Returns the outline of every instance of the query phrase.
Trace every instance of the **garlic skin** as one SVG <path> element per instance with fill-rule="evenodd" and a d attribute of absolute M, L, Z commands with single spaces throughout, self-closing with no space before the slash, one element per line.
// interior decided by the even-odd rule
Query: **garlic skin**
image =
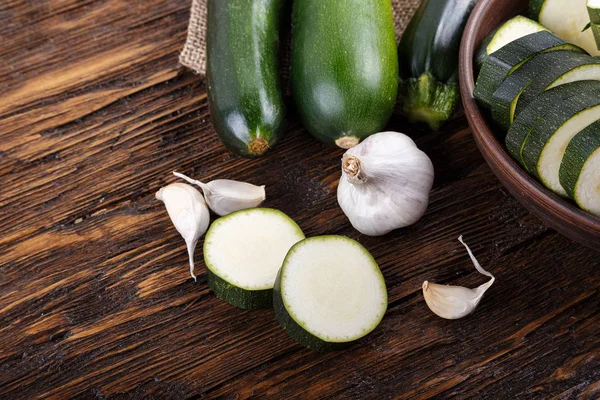
<path fill-rule="evenodd" d="M 202 190 L 207 203 L 211 210 L 220 216 L 224 216 L 233 212 L 245 209 L 258 207 L 266 198 L 265 186 L 258 186 L 248 183 L 231 180 L 220 179 L 205 183 L 190 178 L 177 172 L 173 172 L 174 175 L 200 187 Z"/>
<path fill-rule="evenodd" d="M 339 204 L 355 229 L 368 236 L 381 236 L 393 230 L 414 224 L 423 216 L 428 206 L 429 196 L 434 181 L 434 168 L 428 156 L 418 148 L 412 139 L 400 132 L 382 132 L 370 136 L 362 142 L 345 153 L 342 159 L 342 176 L 339 183 L 337 195 Z"/>
<path fill-rule="evenodd" d="M 194 251 L 199 238 L 207 231 L 210 220 L 210 214 L 205 201 L 201 193 L 196 189 L 190 185 L 182 183 L 174 183 L 160 189 L 154 196 L 165 204 L 168 214 L 176 229 L 184 239 L 186 243 L 188 253 L 191 276 L 196 280 L 196 276 L 194 273 Z"/>
<path fill-rule="evenodd" d="M 484 294 L 495 281 L 495 277 L 490 273 L 482 268 L 467 245 L 463 242 L 462 235 L 458 239 L 466 249 L 475 267 L 480 273 L 491 278 L 488 282 L 481 285 L 475 289 L 471 289 L 459 286 L 441 285 L 425 281 L 422 287 L 424 298 L 429 308 L 437 315 L 446 319 L 458 319 L 466 316 L 473 312 L 481 300 Z"/>

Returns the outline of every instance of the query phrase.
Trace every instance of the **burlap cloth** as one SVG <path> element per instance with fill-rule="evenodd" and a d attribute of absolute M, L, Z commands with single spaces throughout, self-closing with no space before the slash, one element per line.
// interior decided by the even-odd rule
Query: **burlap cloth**
<path fill-rule="evenodd" d="M 206 30 L 207 0 L 192 0 L 190 18 L 186 42 L 179 58 L 179 62 L 184 66 L 190 68 L 200 75 L 204 75 L 206 70 Z M 392 0 L 395 24 L 396 38 L 398 42 L 403 32 L 419 4 L 422 0 Z M 337 0 L 322 0 L 325 1 L 339 1 Z M 284 62 L 288 59 L 284 56 Z M 286 69 L 284 64 L 283 69 Z"/>

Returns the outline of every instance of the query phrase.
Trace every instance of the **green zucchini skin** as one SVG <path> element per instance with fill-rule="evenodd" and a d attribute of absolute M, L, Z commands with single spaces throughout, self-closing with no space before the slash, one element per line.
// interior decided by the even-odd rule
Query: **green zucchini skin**
<path fill-rule="evenodd" d="M 310 333 L 300 326 L 289 314 L 284 305 L 281 293 L 281 268 L 276 279 L 273 291 L 273 306 L 276 318 L 282 329 L 288 333 L 288 335 L 302 345 L 316 352 L 324 352 L 341 350 L 350 346 L 354 342 L 328 342 Z"/>
<path fill-rule="evenodd" d="M 391 0 L 337 0 L 333 1 L 313 0 L 294 0 L 293 4 L 292 23 L 291 78 L 293 95 L 300 118 L 309 133 L 323 142 L 343 148 L 350 148 L 368 136 L 381 130 L 391 117 L 397 97 L 398 83 L 398 65 Z"/>
<path fill-rule="evenodd" d="M 541 52 L 545 52 L 561 50 L 570 50 L 585 53 L 584 50 L 574 45 L 567 43 L 548 31 L 540 31 L 520 38 L 510 43 L 488 56 L 483 64 L 477 80 L 474 95 L 480 105 L 485 108 L 491 109 L 493 95 L 507 77 L 525 62 Z"/>
<path fill-rule="evenodd" d="M 428 124 L 431 129 L 436 130 L 452 115 L 459 97 L 457 82 L 458 78 L 458 52 L 463 31 L 476 0 L 423 0 L 404 33 L 398 48 L 400 71 L 400 96 L 403 110 L 411 122 L 423 122 Z"/>
<path fill-rule="evenodd" d="M 567 72 L 581 65 L 593 63 L 594 59 L 588 55 L 567 50 L 539 53 L 527 61 L 506 78 L 494 94 L 492 102 L 492 116 L 496 122 L 507 131 L 513 122 L 511 108 L 513 102 L 518 101 L 514 116 L 541 93 L 555 80 Z M 523 101 L 523 106 L 519 108 L 520 101 Z"/>
<path fill-rule="evenodd" d="M 576 200 L 576 190 L 580 174 L 586 162 L 591 155 L 600 149 L 600 120 L 590 125 L 574 137 L 568 145 L 562 160 L 559 172 L 560 183 L 571 198 Z"/>
<path fill-rule="evenodd" d="M 208 267 L 207 269 L 207 282 L 209 287 L 214 293 L 218 297 L 230 304 L 241 309 L 247 310 L 264 309 L 271 308 L 273 305 L 273 289 L 255 290 L 246 290 L 231 284 L 212 272 Z"/>
<path fill-rule="evenodd" d="M 530 0 L 528 7 L 529 16 L 535 21 L 539 21 L 539 16 L 546 0 Z"/>
<path fill-rule="evenodd" d="M 576 52 L 568 62 L 558 66 L 553 67 L 551 73 L 544 74 L 536 77 L 527 87 L 523 92 L 519 98 L 515 112 L 515 116 L 519 114 L 526 106 L 534 100 L 551 85 L 562 76 L 561 73 L 565 74 L 583 67 L 594 66 L 600 66 L 600 59 L 583 54 L 578 54 Z M 593 77 L 588 76 L 586 79 L 593 80 Z"/>
<path fill-rule="evenodd" d="M 284 103 L 279 75 L 280 35 L 280 28 L 286 0 L 208 0 L 207 36 L 207 75 L 209 107 L 213 124 L 220 139 L 227 148 L 236 154 L 249 157 L 259 156 L 277 143 L 284 133 Z"/>
<path fill-rule="evenodd" d="M 600 24 L 593 23 L 592 22 L 591 27 L 596 43 L 597 47 L 600 51 Z"/>
<path fill-rule="evenodd" d="M 574 115 L 573 107 L 579 107 L 583 97 L 588 98 L 596 96 L 600 91 L 600 81 L 578 81 L 556 87 L 545 92 L 527 106 L 510 127 L 505 139 L 505 143 L 509 154 L 523 166 L 531 175 L 537 176 L 537 162 L 541 153 L 541 148 L 536 157 L 532 155 L 529 140 L 532 135 L 540 128 L 548 129 L 545 125 L 548 122 L 559 128 L 567 117 Z M 528 147 L 527 158 L 526 160 L 524 152 L 527 143 Z"/>

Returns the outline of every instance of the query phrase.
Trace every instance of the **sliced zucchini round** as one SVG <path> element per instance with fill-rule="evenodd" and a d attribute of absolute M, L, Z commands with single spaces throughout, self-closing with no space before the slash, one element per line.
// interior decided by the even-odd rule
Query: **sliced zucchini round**
<path fill-rule="evenodd" d="M 385 282 L 376 262 L 367 250 L 357 242 L 344 236 L 322 236 L 305 239 L 292 247 L 286 257 L 275 284 L 274 293 L 274 307 L 277 320 L 285 331 L 294 339 L 304 346 L 316 351 L 329 351 L 343 348 L 374 330 L 382 319 L 386 311 L 388 300 Z"/>
<path fill-rule="evenodd" d="M 556 110 L 562 108 L 563 104 L 567 104 L 577 99 L 580 91 L 589 91 L 600 90 L 600 83 L 592 81 L 579 81 L 560 86 L 542 93 L 538 98 L 531 103 L 520 113 L 511 126 L 505 138 L 505 143 L 508 151 L 514 159 L 518 161 L 526 170 L 529 170 L 523 159 L 523 146 L 532 130 Z M 586 96 L 590 96 L 589 92 Z"/>
<path fill-rule="evenodd" d="M 579 57 L 575 57 L 572 61 L 571 65 L 576 65 L 561 75 L 559 75 L 563 68 L 556 68 L 550 73 L 539 74 L 531 82 L 519 97 L 516 105 L 516 109 L 512 117 L 514 121 L 514 115 L 518 115 L 523 109 L 543 92 L 549 89 L 572 82 L 587 80 L 600 80 L 600 59 L 583 54 L 579 54 Z M 577 58 L 583 63 L 578 64 Z M 565 68 L 567 70 L 568 64 Z"/>
<path fill-rule="evenodd" d="M 522 94 L 534 83 L 536 88 L 540 87 L 544 88 L 567 72 L 586 63 L 598 62 L 588 55 L 577 52 L 564 50 L 541 53 L 534 56 L 525 62 L 520 66 L 511 74 L 504 81 L 494 93 L 492 103 L 492 116 L 495 122 L 507 131 L 514 119 L 516 108 Z M 535 94 L 534 98 L 544 90 L 535 89 L 531 92 Z"/>
<path fill-rule="evenodd" d="M 483 107 L 490 109 L 494 93 L 500 86 L 507 76 L 508 76 L 527 60 L 542 52 L 548 52 L 556 50 L 568 50 L 584 52 L 584 50 L 574 45 L 567 43 L 548 31 L 542 31 L 524 36 L 508 44 L 497 51 L 489 55 L 481 68 L 475 87 L 474 96 Z"/>
<path fill-rule="evenodd" d="M 600 24 L 600 0 L 587 0 L 587 4 L 588 13 L 590 18 L 590 22 L 593 24 Z"/>
<path fill-rule="evenodd" d="M 203 248 L 209 286 L 218 297 L 239 308 L 246 309 L 268 308 L 272 306 L 272 297 L 273 287 L 277 274 L 288 251 L 294 244 L 304 239 L 304 234 L 296 223 L 281 211 L 265 208 L 256 208 L 235 212 L 216 220 L 211 226 L 206 235 Z"/>
<path fill-rule="evenodd" d="M 495 32 L 493 37 L 487 45 L 487 53 L 488 55 L 493 53 L 506 45 L 523 36 L 537 32 L 547 30 L 547 28 L 537 22 L 525 17 L 519 15 L 506 22 Z"/>
<path fill-rule="evenodd" d="M 587 127 L 575 136 L 570 142 L 563 157 L 559 172 L 560 182 L 563 187 L 569 196 L 574 199 L 581 208 L 597 216 L 600 216 L 600 122 L 595 122 Z"/>
<path fill-rule="evenodd" d="M 584 30 L 585 26 L 590 22 L 590 17 L 586 4 L 588 0 L 530 0 L 529 7 L 531 17 L 539 22 L 558 36 L 568 42 L 573 43 L 583 48 L 594 56 L 600 55 L 591 29 Z"/>
<path fill-rule="evenodd" d="M 547 104 L 546 111 L 543 118 L 539 118 L 522 145 L 522 158 L 529 171 L 540 179 L 544 185 L 559 195 L 566 196 L 567 194 L 560 183 L 559 174 L 560 165 L 566 148 L 573 137 L 589 125 L 600 119 L 600 81 L 581 81 L 562 85 L 545 93 L 566 88 L 573 91 L 573 96 L 561 103 Z M 543 99 L 543 94 L 538 99 Z"/>

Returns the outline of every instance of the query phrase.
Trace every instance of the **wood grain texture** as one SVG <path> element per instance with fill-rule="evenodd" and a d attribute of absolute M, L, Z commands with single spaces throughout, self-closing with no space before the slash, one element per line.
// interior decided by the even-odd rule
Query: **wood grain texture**
<path fill-rule="evenodd" d="M 600 397 L 600 255 L 548 229 L 510 197 L 481 158 L 463 117 L 449 124 L 443 133 L 427 133 L 395 117 L 389 128 L 409 133 L 432 158 L 437 174 L 429 210 L 417 225 L 377 238 L 364 237 L 353 230 L 335 200 L 341 153 L 313 140 L 290 115 L 287 136 L 268 157 L 256 160 L 239 159 L 223 149 L 210 125 L 204 83 L 177 65 L 177 55 L 184 42 L 189 2 L 176 0 L 44 1 L 7 0 L 0 5 L 0 188 L 0 398 L 20 399 L 99 398 L 357 398 L 417 398 L 596 399 Z M 169 173 L 175 169 L 201 179 L 232 178 L 267 185 L 267 206 L 278 208 L 292 216 L 308 235 L 343 234 L 359 240 L 374 254 L 386 279 L 391 303 L 379 329 L 346 351 L 319 355 L 300 347 L 279 328 L 271 310 L 245 312 L 218 300 L 207 288 L 200 249 L 197 253 L 198 283 L 189 278 L 185 246 L 153 193 L 174 179 Z M 482 282 L 456 238 L 461 234 L 496 281 L 474 314 L 460 321 L 441 320 L 428 310 L 419 291 L 423 280 L 475 286 Z"/>

